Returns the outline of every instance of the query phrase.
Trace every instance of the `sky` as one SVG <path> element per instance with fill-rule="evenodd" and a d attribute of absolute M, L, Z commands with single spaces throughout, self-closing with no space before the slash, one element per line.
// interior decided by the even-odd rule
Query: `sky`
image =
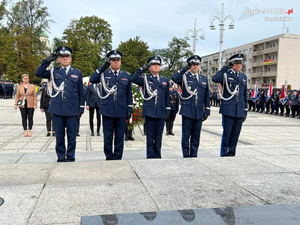
<path fill-rule="evenodd" d="M 90 16 L 94 15 L 108 22 L 111 26 L 113 35 L 112 40 L 112 45 L 113 49 L 117 48 L 119 44 L 137 36 L 149 45 L 149 50 L 166 48 L 173 37 L 184 38 L 187 30 L 194 30 L 194 23 L 196 18 L 196 29 L 202 29 L 205 34 L 205 40 L 200 40 L 201 30 L 197 34 L 196 50 L 195 54 L 202 56 L 214 53 L 219 51 L 220 30 L 219 21 L 215 20 L 214 23 L 216 30 L 210 30 L 210 21 L 214 15 L 221 18 L 222 14 L 222 3 L 224 3 L 224 16 L 231 15 L 234 19 L 234 29 L 228 29 L 231 20 L 225 20 L 225 27 L 222 50 L 238 46 L 266 38 L 284 33 L 288 27 L 289 33 L 296 34 L 300 34 L 300 1 L 288 0 L 283 1 L 267 0 L 255 0 L 251 1 L 241 0 L 217 0 L 211 1 L 205 0 L 152 0 L 148 1 L 138 0 L 116 0 L 112 1 L 96 0 L 44 0 L 44 6 L 48 7 L 49 16 L 55 23 L 51 24 L 49 36 L 51 43 L 54 37 L 62 37 L 63 32 L 73 19 L 80 19 L 80 17 Z M 192 31 L 188 35 L 191 39 L 187 42 L 193 47 Z M 290 21 L 270 21 L 274 19 L 284 18 Z"/>

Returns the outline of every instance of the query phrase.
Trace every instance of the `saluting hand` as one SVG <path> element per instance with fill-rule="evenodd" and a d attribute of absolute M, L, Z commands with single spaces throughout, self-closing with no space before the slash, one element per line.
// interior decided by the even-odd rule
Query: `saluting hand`
<path fill-rule="evenodd" d="M 150 66 L 149 65 L 147 62 L 146 64 L 145 64 L 140 68 L 144 71 L 148 70 Z"/>
<path fill-rule="evenodd" d="M 48 56 L 45 60 L 49 62 L 51 62 L 57 59 L 58 55 L 56 53 L 52 53 L 52 54 Z"/>

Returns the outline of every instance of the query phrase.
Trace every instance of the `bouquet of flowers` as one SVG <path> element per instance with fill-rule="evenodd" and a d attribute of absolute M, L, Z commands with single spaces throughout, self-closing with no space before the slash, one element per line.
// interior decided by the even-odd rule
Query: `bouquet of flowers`
<path fill-rule="evenodd" d="M 139 90 L 138 86 L 134 85 L 132 86 L 133 100 L 133 108 L 132 115 L 130 119 L 126 121 L 127 123 L 127 129 L 129 130 L 133 130 L 135 126 L 141 125 L 144 124 L 144 118 L 142 114 L 143 99 L 139 91 Z"/>

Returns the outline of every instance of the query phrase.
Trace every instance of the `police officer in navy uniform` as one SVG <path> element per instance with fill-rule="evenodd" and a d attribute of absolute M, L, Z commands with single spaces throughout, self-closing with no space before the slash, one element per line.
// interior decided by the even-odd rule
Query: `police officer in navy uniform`
<path fill-rule="evenodd" d="M 222 114 L 222 118 L 223 132 L 221 146 L 221 156 L 235 156 L 236 152 L 236 148 L 240 132 L 241 132 L 242 124 L 246 119 L 247 115 L 247 76 L 239 71 L 242 69 L 242 64 L 244 55 L 239 53 L 234 55 L 229 58 L 229 66 L 225 66 L 212 77 L 212 80 L 217 83 L 221 83 L 223 91 L 222 94 L 222 101 L 220 109 L 220 113 Z"/>
<path fill-rule="evenodd" d="M 175 90 L 174 85 L 174 84 L 171 80 L 169 83 L 169 92 L 171 108 L 170 115 L 167 119 L 166 117 L 166 135 L 174 135 L 173 130 L 173 128 L 174 122 L 176 118 L 176 114 L 178 113 L 179 109 L 179 96 L 177 90 Z"/>
<path fill-rule="evenodd" d="M 197 55 L 193 55 L 187 59 L 187 65 L 180 70 L 172 76 L 172 80 L 179 85 L 181 85 L 182 90 L 180 115 L 182 115 L 182 138 L 181 142 L 183 157 L 197 157 L 198 150 L 199 146 L 202 123 L 210 114 L 210 104 L 208 82 L 207 78 L 204 76 L 199 74 L 201 58 Z"/>
<path fill-rule="evenodd" d="M 106 160 L 121 160 L 122 158 L 124 146 L 124 135 L 126 127 L 126 120 L 131 117 L 133 101 L 132 96 L 130 75 L 126 72 L 120 70 L 122 54 L 119 50 L 113 50 L 108 53 L 106 62 L 91 75 L 90 80 L 91 83 L 100 83 L 99 91 L 100 103 L 100 113 L 102 116 L 104 140 L 104 152 L 106 156 Z M 113 149 L 113 133 L 115 133 L 114 146 L 114 152 Z M 110 65 L 110 69 L 106 70 L 109 67 Z"/>
<path fill-rule="evenodd" d="M 86 91 L 86 108 L 89 112 L 89 121 L 91 136 L 94 136 L 94 125 L 93 121 L 94 117 L 94 112 L 96 111 L 97 126 L 96 128 L 97 136 L 100 136 L 101 116 L 100 118 L 100 98 L 98 95 L 99 88 L 99 84 L 91 84 L 87 86 Z"/>
<path fill-rule="evenodd" d="M 147 61 L 147 63 L 137 70 L 135 74 L 131 77 L 132 82 L 138 85 L 144 89 L 140 91 L 144 99 L 142 115 L 143 114 L 145 118 L 146 136 L 147 158 L 161 158 L 161 153 L 162 137 L 164 126 L 165 117 L 167 120 L 171 111 L 170 105 L 169 86 L 169 82 L 167 78 L 159 75 L 161 62 L 161 58 L 157 56 L 151 56 Z M 150 74 L 145 75 L 141 76 L 149 68 Z"/>
<path fill-rule="evenodd" d="M 55 127 L 56 137 L 56 151 L 58 159 L 57 162 L 70 162 L 75 161 L 76 135 L 77 120 L 78 116 L 84 112 L 84 108 L 85 96 L 82 79 L 82 72 L 71 66 L 72 56 L 72 49 L 66 46 L 62 46 L 57 48 L 55 53 L 52 54 L 43 60 L 36 72 L 37 77 L 50 79 L 52 82 L 52 91 L 49 90 L 51 98 L 48 112 L 52 113 L 53 122 Z M 52 61 L 56 60 L 60 63 L 61 67 L 53 67 L 49 70 L 46 69 Z M 68 139 L 67 150 L 65 144 L 65 128 L 66 128 Z"/>

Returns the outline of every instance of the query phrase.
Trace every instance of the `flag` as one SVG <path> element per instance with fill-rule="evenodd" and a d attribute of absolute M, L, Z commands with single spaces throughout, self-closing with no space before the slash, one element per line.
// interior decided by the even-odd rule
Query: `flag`
<path fill-rule="evenodd" d="M 258 94 L 258 88 L 256 84 L 255 85 L 255 86 L 252 92 L 251 98 L 253 102 L 256 102 L 259 97 L 258 96 L 259 92 Z"/>
<path fill-rule="evenodd" d="M 273 86 L 270 82 L 269 87 L 266 99 L 267 101 L 271 98 L 273 90 Z"/>
<path fill-rule="evenodd" d="M 282 89 L 280 97 L 280 100 L 283 106 L 286 102 L 287 100 L 287 84 L 286 81 Z"/>

